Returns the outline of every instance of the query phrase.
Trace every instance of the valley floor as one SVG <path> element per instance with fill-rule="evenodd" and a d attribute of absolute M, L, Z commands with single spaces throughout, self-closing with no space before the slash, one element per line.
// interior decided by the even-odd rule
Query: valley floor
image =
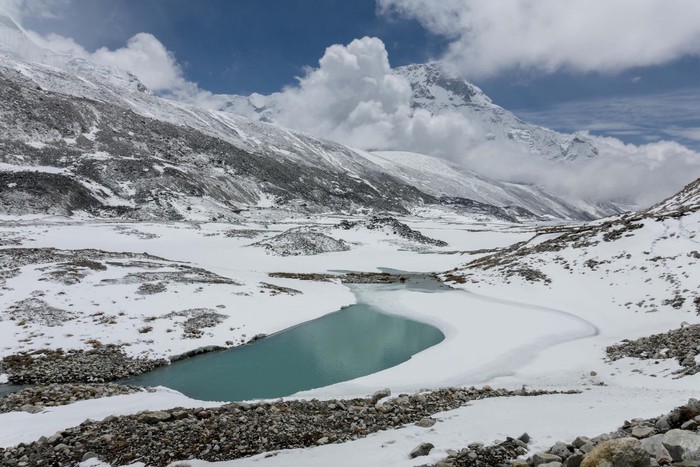
<path fill-rule="evenodd" d="M 3 218 L 0 224 L 0 283 L 0 358 L 38 349 L 92 349 L 114 343 L 129 357 L 155 360 L 179 355 L 201 348 L 238 346 L 261 334 L 270 334 L 335 311 L 360 299 L 385 311 L 438 326 L 446 340 L 399 365 L 374 374 L 293 395 L 289 399 L 365 397 L 386 386 L 395 395 L 448 386 L 481 386 L 582 391 L 578 394 L 493 398 L 433 416 L 439 421 L 431 428 L 412 426 L 380 432 L 352 442 L 285 451 L 225 462 L 219 465 L 348 465 L 409 466 L 441 460 L 449 450 L 529 432 L 533 440 L 532 451 L 581 435 L 593 436 L 616 429 L 625 419 L 656 416 L 699 395 L 700 374 L 678 377 L 679 362 L 671 358 L 606 360 L 606 348 L 624 339 L 635 339 L 700 322 L 689 300 L 679 307 L 656 304 L 654 311 L 629 304 L 669 295 L 676 289 L 697 286 L 697 262 L 689 255 L 683 274 L 673 280 L 644 281 L 648 272 L 633 253 L 620 270 L 591 272 L 575 262 L 584 252 L 573 250 L 559 254 L 573 266 L 562 269 L 558 260 L 538 265 L 550 281 L 532 281 L 517 275 L 497 280 L 492 272 L 467 274 L 466 279 L 450 283 L 454 290 L 434 291 L 388 286 L 357 287 L 333 281 L 311 281 L 276 277 L 270 273 L 332 273 L 336 271 L 378 272 L 383 268 L 414 272 L 441 272 L 459 268 L 497 248 L 533 239 L 535 228 L 428 214 L 400 220 L 430 239 L 446 242 L 446 247 L 404 236 L 392 227 L 341 226 L 342 217 L 269 219 L 263 212 L 251 213 L 238 224 L 150 224 L 38 218 Z M 67 406 L 49 407 L 38 413 L 16 412 L 0 413 L 0 448 L 26 443 L 90 419 L 177 407 L 216 407 L 160 387 L 157 391 L 79 401 Z M 284 255 L 279 253 L 309 253 L 306 246 L 285 239 L 283 251 L 274 240 L 287 231 L 321 233 L 330 251 L 314 254 Z M 700 249 L 691 229 L 685 229 L 673 240 L 678 253 Z M 410 460 L 407 453 L 424 441 L 436 445 L 428 456 Z M 624 250 L 634 252 L 653 241 L 647 237 L 630 239 Z M 191 466 L 210 464 L 192 460 Z"/>

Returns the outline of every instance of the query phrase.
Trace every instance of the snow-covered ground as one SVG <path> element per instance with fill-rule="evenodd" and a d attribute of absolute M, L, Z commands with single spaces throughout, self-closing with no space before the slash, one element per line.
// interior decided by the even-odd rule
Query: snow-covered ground
<path fill-rule="evenodd" d="M 131 260 L 122 258 L 101 260 L 108 268 L 89 271 L 72 285 L 43 279 L 62 266 L 42 263 L 22 265 L 19 275 L 8 278 L 0 294 L 3 309 L 28 297 L 38 297 L 50 306 L 75 313 L 78 317 L 50 327 L 7 320 L 0 322 L 1 356 L 32 348 L 88 348 L 88 339 L 130 344 L 125 350 L 133 355 L 169 356 L 209 345 L 237 345 L 258 333 L 271 333 L 336 310 L 360 298 L 386 311 L 433 324 L 443 331 L 447 339 L 402 364 L 368 376 L 293 396 L 327 398 L 367 395 L 386 386 L 395 393 L 452 385 L 487 385 L 511 388 L 580 389 L 582 394 L 501 398 L 475 402 L 470 406 L 437 415 L 439 423 L 429 430 L 413 426 L 375 434 L 357 441 L 227 462 L 223 465 L 356 465 L 359 457 L 365 465 L 415 465 L 406 454 L 420 442 L 431 442 L 437 447 L 424 462 L 440 460 L 448 449 L 458 449 L 472 442 L 490 442 L 527 431 L 534 439 L 534 450 L 579 435 L 594 435 L 615 429 L 625 418 L 656 416 L 699 394 L 700 375 L 673 378 L 678 362 L 626 359 L 605 363 L 605 348 L 623 339 L 641 337 L 679 327 L 681 322 L 700 323 L 700 318 L 687 307 L 662 306 L 654 313 L 626 304 L 637 296 L 664 296 L 678 284 L 656 280 L 644 283 L 650 272 L 634 262 L 651 243 L 654 254 L 683 259 L 682 287 L 688 288 L 699 279 L 693 256 L 681 255 L 698 242 L 693 235 L 697 213 L 680 221 L 671 219 L 636 231 L 636 235 L 595 246 L 597 250 L 564 249 L 530 261 L 549 277 L 551 282 L 530 282 L 516 276 L 505 279 L 492 270 L 466 273 L 468 281 L 451 291 L 428 291 L 399 287 L 355 288 L 332 282 L 316 282 L 268 277 L 269 272 L 320 273 L 339 270 L 377 271 L 381 268 L 428 272 L 452 270 L 488 254 L 488 250 L 532 239 L 535 230 L 528 226 L 478 222 L 427 215 L 400 220 L 429 237 L 447 242 L 446 248 L 418 244 L 387 231 L 336 227 L 343 218 L 279 219 L 271 223 L 254 214 L 242 224 L 133 224 L 33 218 L 3 218 L 0 229 L 3 248 L 97 249 L 101 251 L 153 255 L 152 265 L 137 264 L 129 268 L 112 264 Z M 153 409 L 209 405 L 165 390 L 97 400 L 48 409 L 38 414 L 18 413 L 0 414 L 0 445 L 7 446 L 45 436 L 86 419 Z M 279 256 L 252 244 L 304 225 L 349 245 L 351 250 L 307 256 Z M 231 283 L 185 283 L 169 276 L 164 292 L 138 295 L 139 284 L 123 280 L 128 273 L 182 271 L 185 267 L 200 268 Z M 185 337 L 179 327 L 183 317 L 176 312 L 202 307 L 224 315 L 224 319 L 195 338 Z M 627 262 L 608 273 L 581 265 L 594 250 L 600 259 L 619 256 Z M 265 283 L 292 289 L 302 293 L 274 293 Z M 558 236 L 550 233 L 531 241 L 534 246 Z M 145 325 L 153 328 L 145 333 L 139 332 Z M 620 252 L 631 252 L 631 261 Z"/>

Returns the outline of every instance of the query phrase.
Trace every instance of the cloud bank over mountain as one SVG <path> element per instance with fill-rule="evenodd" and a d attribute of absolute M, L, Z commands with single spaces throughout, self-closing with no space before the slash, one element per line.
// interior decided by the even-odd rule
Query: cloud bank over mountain
<path fill-rule="evenodd" d="M 482 127 L 454 109 L 434 113 L 415 107 L 410 82 L 393 72 L 384 43 L 378 38 L 363 37 L 344 45 L 335 44 L 327 48 L 316 67 L 308 67 L 296 83 L 274 94 L 275 123 L 367 150 L 400 150 L 417 152 L 453 160 L 494 179 L 536 184 L 572 197 L 603 201 L 616 200 L 644 206 L 671 194 L 700 175 L 700 155 L 676 143 L 659 142 L 636 146 L 611 138 L 588 137 L 599 148 L 599 157 L 565 163 L 557 163 L 539 158 L 508 141 L 493 141 Z M 30 34 L 39 45 L 58 52 L 67 52 L 100 64 L 121 68 L 134 74 L 147 86 L 162 96 L 215 109 L 221 107 L 230 96 L 215 95 L 187 80 L 174 54 L 153 35 L 145 32 L 132 36 L 124 46 L 114 49 L 103 47 L 91 52 L 66 36 Z M 480 29 L 470 23 L 474 14 L 497 32 L 510 21 L 521 24 L 524 10 L 531 15 L 538 31 L 555 18 L 532 2 L 492 2 L 504 5 L 503 16 L 489 17 L 496 14 L 489 2 L 448 2 L 425 5 L 419 0 L 400 2 L 379 0 L 381 11 L 417 16 L 427 26 L 454 38 L 454 43 L 446 58 L 451 65 L 469 57 L 457 57 L 453 52 L 466 40 L 480 42 Z M 665 44 L 654 48 L 657 57 L 672 57 L 684 51 L 695 54 L 693 31 L 700 26 L 681 22 L 676 36 L 658 38 Z M 598 59 L 575 56 L 574 50 L 564 48 L 553 54 L 548 67 L 570 66 L 584 70 L 588 68 L 609 69 L 607 51 Z M 509 62 L 506 55 L 494 50 L 493 64 L 507 66 L 542 66 L 524 51 L 520 63 Z M 651 16 L 658 2 L 640 0 L 641 8 Z M 651 51 L 635 54 L 634 50 L 628 49 L 639 64 L 653 55 Z M 525 42 L 531 26 L 521 25 L 524 31 L 514 30 Z M 582 12 L 578 21 L 585 25 L 594 20 Z M 682 47 L 673 47 L 675 37 L 689 41 Z M 473 56 L 474 65 L 488 62 L 487 57 Z M 541 55 L 550 46 L 541 41 L 541 48 L 533 57 Z M 695 7 L 682 0 L 676 1 L 688 11 Z M 635 27 L 630 29 L 634 45 L 643 40 L 635 36 Z M 580 1 L 570 0 L 571 8 L 576 12 Z M 610 4 L 619 7 L 625 0 L 611 0 Z M 603 8 L 620 19 L 621 12 Z M 669 21 L 668 16 L 659 14 L 658 21 Z M 552 6 L 555 12 L 564 13 L 561 8 Z M 552 33 L 560 34 L 556 26 Z"/>
<path fill-rule="evenodd" d="M 634 67 L 664 64 L 682 57 L 700 55 L 700 2 L 692 0 L 489 0 L 378 0 L 378 10 L 381 14 L 402 16 L 416 19 L 433 32 L 452 41 L 443 59 L 457 66 L 468 78 L 492 76 L 511 69 L 529 69 L 549 73 L 564 69 L 579 72 L 615 72 Z"/>

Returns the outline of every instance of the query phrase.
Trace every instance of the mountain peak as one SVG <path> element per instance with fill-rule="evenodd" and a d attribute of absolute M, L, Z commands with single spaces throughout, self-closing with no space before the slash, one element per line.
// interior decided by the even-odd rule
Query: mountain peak
<path fill-rule="evenodd" d="M 432 61 L 422 64 L 412 64 L 395 68 L 394 73 L 408 80 L 412 86 L 414 101 L 414 107 L 425 108 L 432 110 L 439 110 L 447 108 L 473 105 L 478 106 L 493 106 L 492 101 L 481 89 L 466 80 L 457 72 L 445 64 L 437 61 Z"/>

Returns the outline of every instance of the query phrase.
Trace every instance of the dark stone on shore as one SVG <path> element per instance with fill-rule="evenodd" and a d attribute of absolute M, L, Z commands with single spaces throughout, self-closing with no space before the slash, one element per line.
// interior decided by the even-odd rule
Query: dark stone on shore
<path fill-rule="evenodd" d="M 409 455 L 410 458 L 414 458 L 423 456 L 427 456 L 434 447 L 434 445 L 430 443 L 422 443 L 412 450 Z"/>

